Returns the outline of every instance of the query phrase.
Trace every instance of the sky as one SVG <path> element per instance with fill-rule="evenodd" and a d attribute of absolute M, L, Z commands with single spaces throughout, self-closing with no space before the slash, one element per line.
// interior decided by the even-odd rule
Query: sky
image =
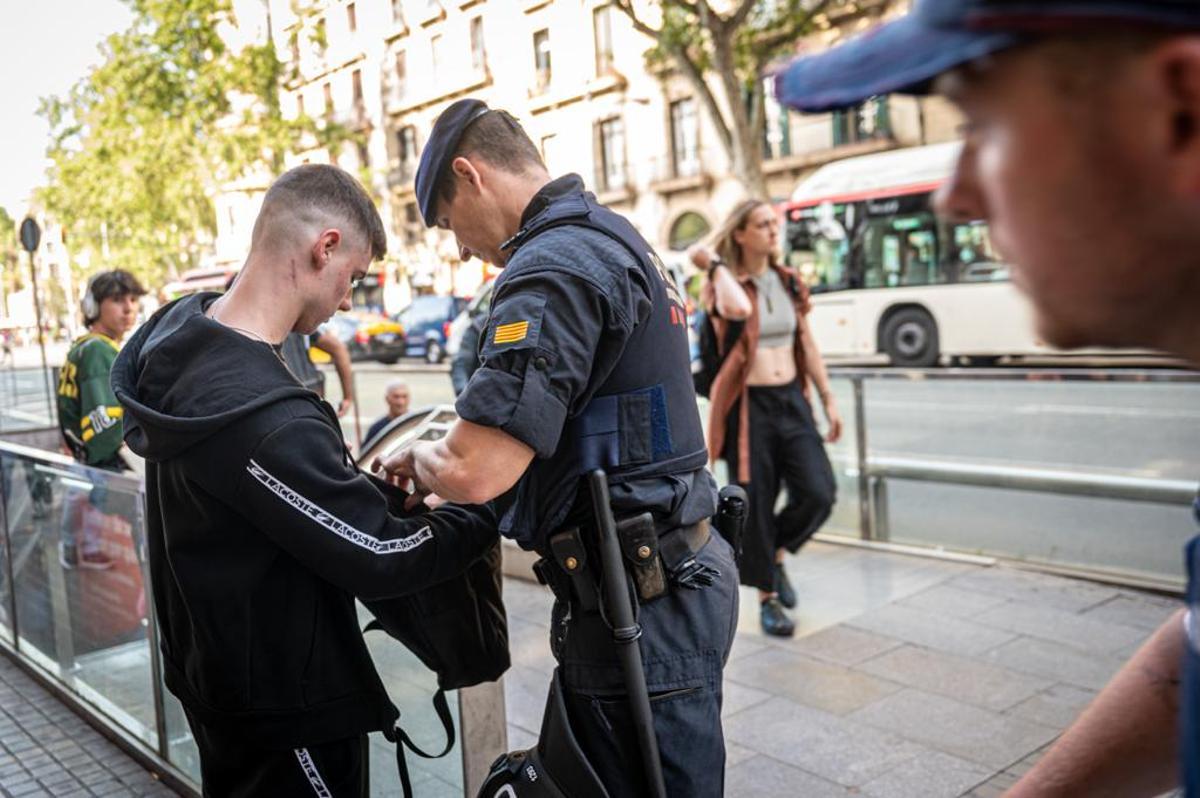
<path fill-rule="evenodd" d="M 6 33 L 4 46 L 0 48 L 0 108 L 4 109 L 4 120 L 0 127 L 0 205 L 17 219 L 22 218 L 28 209 L 28 198 L 35 187 L 43 184 L 49 131 L 45 120 L 36 115 L 40 97 L 64 94 L 100 60 L 98 46 L 109 34 L 128 27 L 131 16 L 126 6 L 117 0 L 0 0 L 0 28 Z"/>

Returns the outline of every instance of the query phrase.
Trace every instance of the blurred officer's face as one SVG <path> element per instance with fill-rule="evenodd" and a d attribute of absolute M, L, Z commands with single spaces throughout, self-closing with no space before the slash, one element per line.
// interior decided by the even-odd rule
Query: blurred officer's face
<path fill-rule="evenodd" d="M 952 218 L 988 220 L 996 248 L 1012 265 L 1015 284 L 1033 300 L 1040 334 L 1055 346 L 1171 346 L 1182 327 L 1195 327 L 1197 297 L 1200 292 L 1200 40 L 1176 39 L 1112 56 L 1112 49 L 1057 42 L 1032 45 L 998 56 L 990 63 L 943 76 L 938 86 L 966 115 L 966 143 L 952 179 L 938 193 L 939 210 Z"/>
<path fill-rule="evenodd" d="M 102 333 L 115 340 L 121 340 L 136 324 L 140 306 L 140 298 L 130 294 L 120 296 L 104 298 L 99 305 L 99 316 L 95 325 L 99 328 Z"/>

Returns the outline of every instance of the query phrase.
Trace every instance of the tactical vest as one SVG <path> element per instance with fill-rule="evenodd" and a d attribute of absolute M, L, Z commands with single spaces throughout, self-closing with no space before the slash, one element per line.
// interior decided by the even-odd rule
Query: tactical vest
<path fill-rule="evenodd" d="M 533 238 L 555 228 L 567 226 L 598 231 L 624 246 L 636 261 L 650 291 L 651 315 L 633 330 L 615 367 L 583 410 L 569 419 L 556 452 L 549 458 L 534 460 L 517 486 L 519 491 L 501 521 L 501 531 L 528 547 L 536 547 L 563 522 L 574 501 L 581 476 L 596 468 L 605 468 L 611 485 L 690 472 L 706 467 L 707 451 L 691 375 L 686 309 L 677 287 L 662 261 L 629 221 L 597 203 L 590 193 L 580 192 L 561 197 L 553 202 L 503 245 L 510 255 Z M 568 488 L 560 498 L 554 488 Z"/>

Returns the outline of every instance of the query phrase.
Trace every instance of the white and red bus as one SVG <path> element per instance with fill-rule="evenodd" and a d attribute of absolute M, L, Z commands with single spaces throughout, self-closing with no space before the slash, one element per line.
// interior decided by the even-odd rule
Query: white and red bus
<path fill-rule="evenodd" d="M 886 354 L 894 365 L 931 367 L 945 358 L 969 357 L 972 362 L 992 362 L 999 356 L 1046 354 L 1056 351 L 1035 339 L 1030 306 L 1011 284 L 1007 266 L 996 258 L 985 223 L 949 223 L 934 216 L 930 195 L 949 177 L 961 145 L 955 142 L 851 158 L 826 165 L 801 182 L 788 202 L 782 204 L 785 258 L 812 287 L 814 309 L 809 321 L 822 352 L 830 356 L 859 357 Z"/>

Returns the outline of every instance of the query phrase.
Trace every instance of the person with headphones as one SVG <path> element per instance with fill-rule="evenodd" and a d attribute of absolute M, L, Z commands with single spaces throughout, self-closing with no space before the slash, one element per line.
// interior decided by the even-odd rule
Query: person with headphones
<path fill-rule="evenodd" d="M 60 373 L 57 391 L 58 420 L 65 447 L 76 460 L 88 466 L 123 472 L 128 468 L 119 453 L 123 442 L 122 423 L 123 411 L 110 385 L 110 373 L 123 338 L 136 325 L 141 299 L 147 292 L 133 274 L 123 270 L 112 270 L 93 275 L 81 300 L 81 310 L 88 332 L 72 343 Z M 101 551 L 96 535 L 88 535 L 88 525 L 73 515 L 64 522 L 64 529 L 84 529 L 78 550 L 65 533 L 60 548 L 60 560 L 65 567 L 104 569 L 112 564 Z M 97 509 L 104 510 L 104 488 L 99 486 L 92 490 L 89 500 Z M 69 502 L 67 511 L 83 509 L 79 502 Z"/>

